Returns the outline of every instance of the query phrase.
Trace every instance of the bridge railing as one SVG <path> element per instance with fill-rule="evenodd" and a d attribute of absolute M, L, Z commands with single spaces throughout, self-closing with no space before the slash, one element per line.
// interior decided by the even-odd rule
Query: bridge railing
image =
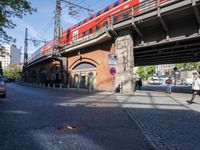
<path fill-rule="evenodd" d="M 146 0 L 138 4 L 133 6 L 116 13 L 111 16 L 112 24 L 114 25 L 127 20 L 131 19 L 133 17 L 137 17 L 148 13 L 167 6 L 172 5 L 179 2 L 184 1 L 182 0 Z"/>

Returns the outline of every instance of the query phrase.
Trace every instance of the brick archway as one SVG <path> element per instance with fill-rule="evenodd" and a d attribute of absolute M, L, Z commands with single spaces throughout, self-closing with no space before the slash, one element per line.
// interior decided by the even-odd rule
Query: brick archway
<path fill-rule="evenodd" d="M 62 69 L 60 64 L 56 64 L 52 66 L 51 67 L 49 70 L 49 74 L 48 74 L 50 82 L 52 83 L 59 84 L 61 83 L 61 76 L 62 72 L 61 71 Z"/>
<path fill-rule="evenodd" d="M 72 68 L 76 68 L 74 67 L 81 63 L 89 63 L 97 67 L 98 66 L 100 65 L 98 62 L 93 59 L 85 57 L 82 57 L 80 60 L 80 58 L 74 61 L 69 67 L 69 71 L 71 71 L 74 69 Z"/>
<path fill-rule="evenodd" d="M 43 67 L 39 69 L 39 80 L 41 83 L 45 83 L 47 79 L 48 75 L 48 70 L 45 68 Z"/>
<path fill-rule="evenodd" d="M 70 83 L 71 87 L 79 88 L 85 88 L 89 89 L 89 87 L 92 88 L 94 88 L 96 83 L 97 70 L 97 66 L 91 63 L 92 61 L 87 61 L 83 60 L 81 61 L 77 61 L 71 66 L 70 71 L 71 69 L 70 78 Z"/>

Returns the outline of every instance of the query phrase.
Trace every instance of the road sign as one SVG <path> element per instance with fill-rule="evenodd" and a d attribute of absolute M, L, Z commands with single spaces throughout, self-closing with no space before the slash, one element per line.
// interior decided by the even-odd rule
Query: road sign
<path fill-rule="evenodd" d="M 117 56 L 113 54 L 109 54 L 108 57 L 109 66 L 110 65 L 116 65 L 117 63 Z"/>
<path fill-rule="evenodd" d="M 116 73 L 116 68 L 115 67 L 111 67 L 110 69 L 110 73 L 113 77 Z"/>

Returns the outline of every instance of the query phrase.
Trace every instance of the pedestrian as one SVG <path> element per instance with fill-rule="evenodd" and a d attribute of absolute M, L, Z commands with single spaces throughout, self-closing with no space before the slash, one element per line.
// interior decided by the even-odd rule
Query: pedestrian
<path fill-rule="evenodd" d="M 139 88 L 140 91 L 142 84 L 142 79 L 140 77 L 138 81 L 137 80 L 137 84 Z"/>
<path fill-rule="evenodd" d="M 192 96 L 191 100 L 187 101 L 189 104 L 195 103 L 193 101 L 196 95 L 199 95 L 200 97 L 200 71 L 199 74 L 195 74 L 194 79 L 192 85 Z"/>
<path fill-rule="evenodd" d="M 171 94 L 171 89 L 172 81 L 170 76 L 165 82 L 166 82 L 167 88 L 167 93 Z"/>

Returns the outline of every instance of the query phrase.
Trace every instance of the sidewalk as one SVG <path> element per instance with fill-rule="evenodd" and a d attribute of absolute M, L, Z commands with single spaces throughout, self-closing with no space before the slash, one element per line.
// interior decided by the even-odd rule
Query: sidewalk
<path fill-rule="evenodd" d="M 170 149 L 171 150 L 175 149 L 186 150 L 200 150 L 200 97 L 197 96 L 195 100 L 198 103 L 189 105 L 185 102 L 191 98 L 191 94 L 176 93 L 168 94 L 163 92 L 143 91 L 136 91 L 135 95 L 133 96 L 117 95 L 117 99 L 125 110 L 129 115 L 136 123 L 146 137 L 154 148 L 160 150 Z"/>

